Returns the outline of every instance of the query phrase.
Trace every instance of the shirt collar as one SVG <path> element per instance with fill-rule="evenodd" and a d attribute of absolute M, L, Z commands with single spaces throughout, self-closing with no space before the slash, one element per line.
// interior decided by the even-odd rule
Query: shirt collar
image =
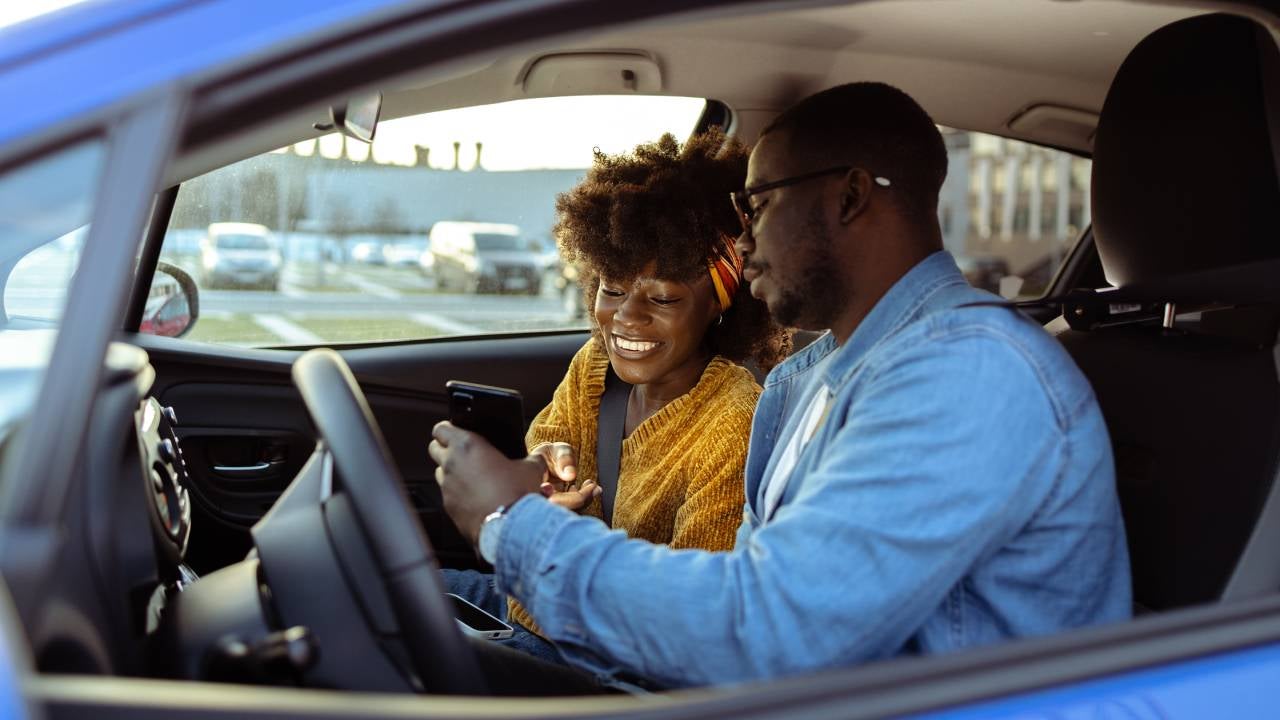
<path fill-rule="evenodd" d="M 836 355 L 825 370 L 823 381 L 829 387 L 841 386 L 866 354 L 881 341 L 917 317 L 921 309 L 939 289 L 950 285 L 966 283 L 951 254 L 945 251 L 937 251 L 922 260 L 896 282 L 876 304 L 858 326 L 845 345 L 836 351 Z"/>

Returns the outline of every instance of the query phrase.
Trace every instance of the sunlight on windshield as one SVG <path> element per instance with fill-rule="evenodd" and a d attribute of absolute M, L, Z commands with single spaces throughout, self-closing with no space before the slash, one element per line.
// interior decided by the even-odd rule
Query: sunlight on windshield
<path fill-rule="evenodd" d="M 8 26 L 46 14 L 65 7 L 84 3 L 87 0 L 29 0 L 25 2 L 12 2 L 0 3 L 0 28 Z"/>

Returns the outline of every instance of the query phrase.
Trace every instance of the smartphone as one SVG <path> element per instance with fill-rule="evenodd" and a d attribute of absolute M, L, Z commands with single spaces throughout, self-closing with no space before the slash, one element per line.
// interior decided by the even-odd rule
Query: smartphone
<path fill-rule="evenodd" d="M 446 391 L 449 397 L 450 420 L 454 425 L 481 435 L 509 458 L 518 459 L 527 455 L 524 439 L 524 422 L 522 396 L 516 390 L 452 380 L 446 383 Z"/>
<path fill-rule="evenodd" d="M 461 630 L 466 634 L 487 639 L 497 640 L 510 638 L 513 634 L 513 628 L 509 625 L 461 597 L 451 593 L 445 593 L 453 602 L 456 622 Z"/>

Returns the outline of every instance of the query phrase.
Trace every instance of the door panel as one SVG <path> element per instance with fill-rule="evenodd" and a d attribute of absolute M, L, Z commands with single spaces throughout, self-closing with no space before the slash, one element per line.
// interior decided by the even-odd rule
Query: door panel
<path fill-rule="evenodd" d="M 242 558 L 250 548 L 248 530 L 285 489 L 314 447 L 316 433 L 289 376 L 291 364 L 301 351 L 237 349 L 145 335 L 131 335 L 126 339 L 147 350 L 158 377 L 151 392 L 163 405 L 175 408 L 182 451 L 192 478 L 195 518 L 188 561 L 199 572 L 207 572 Z M 427 446 L 432 425 L 448 417 L 444 382 L 455 379 L 514 388 L 523 393 L 526 424 L 549 402 L 571 359 L 587 338 L 585 331 L 441 341 L 340 350 L 363 389 L 429 537 L 444 566 L 474 567 L 477 558 L 443 511 Z"/>

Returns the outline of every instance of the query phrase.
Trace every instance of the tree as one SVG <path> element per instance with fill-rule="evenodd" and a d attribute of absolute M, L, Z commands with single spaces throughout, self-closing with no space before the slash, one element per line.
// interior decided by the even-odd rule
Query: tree
<path fill-rule="evenodd" d="M 398 234 L 406 231 L 406 222 L 404 213 L 395 199 L 391 197 L 382 197 L 375 204 L 372 217 L 369 224 L 369 232 L 381 234 Z"/>

